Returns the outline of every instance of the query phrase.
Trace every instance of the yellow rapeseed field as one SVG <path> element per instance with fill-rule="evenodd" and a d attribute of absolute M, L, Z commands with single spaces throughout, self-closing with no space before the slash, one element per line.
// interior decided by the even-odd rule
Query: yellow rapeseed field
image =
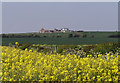
<path fill-rule="evenodd" d="M 85 58 L 80 58 L 79 56 L 67 54 L 67 55 L 56 54 L 52 54 L 52 55 L 48 53 L 49 54 L 40 53 L 36 51 L 27 50 L 23 50 L 5 46 L 2 46 L 2 77 L 2 81 L 113 81 L 117 82 L 118 80 L 119 73 L 118 70 L 118 55 L 117 57 L 114 55 L 110 55 L 110 53 L 107 54 L 107 58 L 106 59 L 105 55 L 100 54 L 99 53 L 98 58 L 91 57 L 91 55 L 89 55 Z"/>

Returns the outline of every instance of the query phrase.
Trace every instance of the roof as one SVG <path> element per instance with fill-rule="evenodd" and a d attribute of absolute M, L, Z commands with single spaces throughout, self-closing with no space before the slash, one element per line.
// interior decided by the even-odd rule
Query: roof
<path fill-rule="evenodd" d="M 69 31 L 69 29 L 67 28 L 63 28 L 60 30 Z"/>
<path fill-rule="evenodd" d="M 44 28 L 40 29 L 43 30 L 44 30 Z"/>
<path fill-rule="evenodd" d="M 69 29 L 67 28 L 61 28 L 64 29 Z"/>

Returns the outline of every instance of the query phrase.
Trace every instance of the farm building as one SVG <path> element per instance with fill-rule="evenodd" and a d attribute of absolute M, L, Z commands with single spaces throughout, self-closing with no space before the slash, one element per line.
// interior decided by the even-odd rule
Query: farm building
<path fill-rule="evenodd" d="M 45 30 L 43 27 L 40 31 L 40 33 L 50 33 L 54 31 L 49 30 Z"/>
<path fill-rule="evenodd" d="M 52 30 L 45 30 L 43 27 L 40 31 L 40 33 L 50 33 L 63 32 L 73 32 L 67 28 L 63 28 L 60 30 L 56 29 Z"/>
<path fill-rule="evenodd" d="M 45 33 L 45 29 L 43 27 L 40 31 L 40 33 Z"/>
<path fill-rule="evenodd" d="M 63 28 L 62 27 L 61 32 L 69 32 L 71 31 L 67 28 Z"/>

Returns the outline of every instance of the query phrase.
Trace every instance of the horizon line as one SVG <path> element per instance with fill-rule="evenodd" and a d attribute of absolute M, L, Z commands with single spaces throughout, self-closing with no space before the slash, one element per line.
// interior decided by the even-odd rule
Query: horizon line
<path fill-rule="evenodd" d="M 4 32 L 0 33 L 1 34 L 8 34 L 21 33 L 39 33 L 39 31 L 36 31 L 32 32 Z M 110 31 L 100 31 L 102 30 L 92 31 L 93 30 L 90 31 L 86 30 L 88 31 L 81 30 L 79 31 L 88 32 L 120 32 L 120 30 Z M 56 33 L 57 33 L 57 32 L 56 31 Z M 66 33 L 66 32 L 65 31 L 65 33 Z"/>

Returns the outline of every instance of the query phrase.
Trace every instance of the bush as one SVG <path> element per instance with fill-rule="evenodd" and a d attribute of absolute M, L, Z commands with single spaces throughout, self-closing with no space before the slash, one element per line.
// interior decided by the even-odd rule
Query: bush
<path fill-rule="evenodd" d="M 85 38 L 88 36 L 85 34 L 84 33 L 82 37 Z"/>
<path fill-rule="evenodd" d="M 12 43 L 10 41 L 9 46 L 12 47 Z"/>
<path fill-rule="evenodd" d="M 117 50 L 119 46 L 119 42 L 115 42 L 117 43 L 108 43 L 98 44 L 96 48 L 92 49 L 95 51 L 93 52 L 99 52 L 103 54 L 107 52 L 108 53 L 109 52 L 113 52 L 114 54 Z"/>
<path fill-rule="evenodd" d="M 77 48 L 77 45 L 59 45 L 57 49 L 57 53 L 62 53 L 64 49 L 73 48 L 71 49 L 76 48 Z"/>
<path fill-rule="evenodd" d="M 31 43 L 26 43 L 21 46 L 20 45 L 20 49 L 24 50 L 32 45 Z"/>
<path fill-rule="evenodd" d="M 44 50 L 44 47 L 39 47 L 41 46 L 37 47 L 37 51 L 40 52 Z"/>
<path fill-rule="evenodd" d="M 69 34 L 68 38 L 69 36 L 69 38 L 73 37 L 73 34 Z"/>
<path fill-rule="evenodd" d="M 57 38 L 60 38 L 62 36 L 57 36 Z"/>
<path fill-rule="evenodd" d="M 48 37 L 44 35 L 43 37 L 45 38 Z"/>
<path fill-rule="evenodd" d="M 111 35 L 107 37 L 111 38 L 120 38 L 120 37 L 119 33 L 118 35 Z"/>
<path fill-rule="evenodd" d="M 80 37 L 80 35 L 75 34 L 74 37 Z"/>
<path fill-rule="evenodd" d="M 90 50 L 96 48 L 96 46 L 94 45 L 90 45 L 92 46 L 85 46 L 83 51 L 87 53 L 88 54 L 90 54 Z"/>

